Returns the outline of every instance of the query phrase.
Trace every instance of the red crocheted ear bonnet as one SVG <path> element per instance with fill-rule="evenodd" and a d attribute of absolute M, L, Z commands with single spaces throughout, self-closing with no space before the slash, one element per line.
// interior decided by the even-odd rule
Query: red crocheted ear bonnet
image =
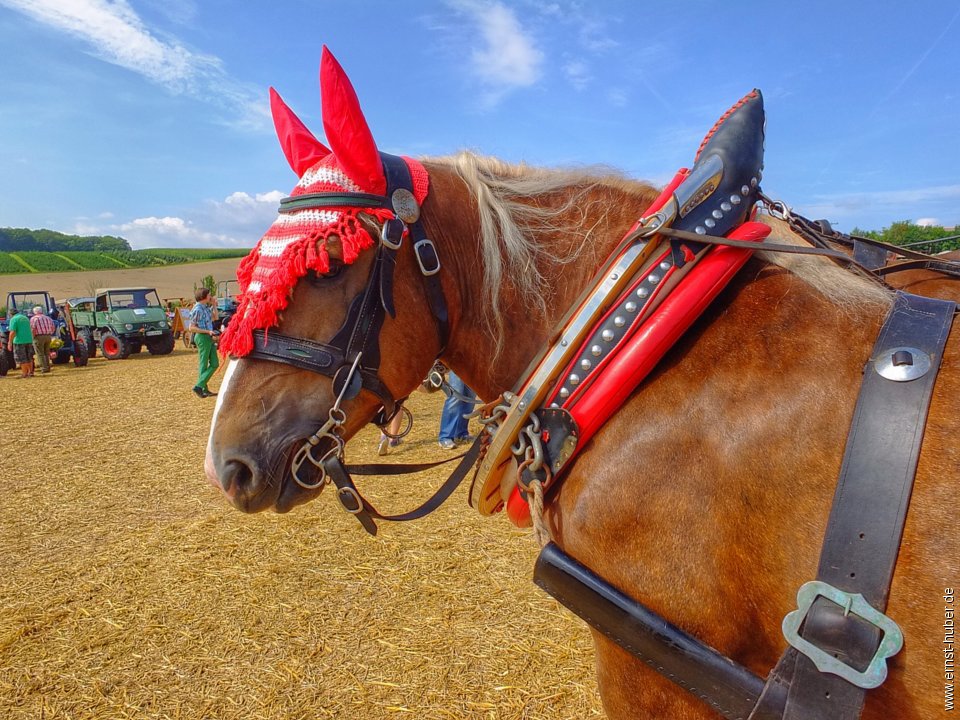
<path fill-rule="evenodd" d="M 357 217 L 362 213 L 382 222 L 395 216 L 391 210 L 345 207 L 306 209 L 280 214 L 255 247 L 240 263 L 237 273 L 240 290 L 239 308 L 221 338 L 220 351 L 237 356 L 247 355 L 253 348 L 253 330 L 273 327 L 278 321 L 278 313 L 287 307 L 294 284 L 311 270 L 322 274 L 330 270 L 326 244 L 331 235 L 340 238 L 345 264 L 353 263 L 361 251 L 376 244 Z M 331 150 L 318 141 L 271 87 L 271 109 L 279 140 L 290 166 L 300 178 L 290 197 L 325 192 L 358 192 L 386 195 L 386 182 L 380 156 L 352 86 L 338 62 L 324 45 L 320 73 L 323 125 Z M 422 205 L 429 188 L 428 174 L 420 163 L 404 156 L 411 175 L 415 199 Z"/>

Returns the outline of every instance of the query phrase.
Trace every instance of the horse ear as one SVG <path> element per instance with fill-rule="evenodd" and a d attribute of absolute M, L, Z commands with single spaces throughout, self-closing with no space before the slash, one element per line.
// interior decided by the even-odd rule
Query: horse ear
<path fill-rule="evenodd" d="M 346 175 L 364 191 L 383 195 L 386 191 L 386 182 L 381 159 L 371 132 L 363 115 L 354 89 L 339 63 L 324 45 L 322 52 L 320 76 L 323 122 L 327 139 Z"/>
<path fill-rule="evenodd" d="M 305 172 L 316 163 L 331 152 L 310 132 L 302 122 L 285 103 L 273 87 L 269 89 L 271 111 L 279 140 L 284 153 L 289 164 L 298 177 L 302 177 Z"/>

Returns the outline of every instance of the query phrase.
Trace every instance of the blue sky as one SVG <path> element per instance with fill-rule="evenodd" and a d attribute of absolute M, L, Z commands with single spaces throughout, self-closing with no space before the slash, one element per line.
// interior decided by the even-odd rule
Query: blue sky
<path fill-rule="evenodd" d="M 755 86 L 765 94 L 767 113 L 765 191 L 810 218 L 826 217 L 841 229 L 878 229 L 898 220 L 960 225 L 960 2 L 772 2 L 493 0 L 274 0 L 270 2 L 210 0 L 0 0 L 0 226 L 47 228 L 69 233 L 122 235 L 135 247 L 251 247 L 274 218 L 278 201 L 296 182 L 280 151 L 269 117 L 267 88 L 272 85 L 322 140 L 317 76 L 321 46 L 327 44 L 351 77 L 380 149 L 414 156 L 447 154 L 464 149 L 549 167 L 606 163 L 638 178 L 664 184 L 678 167 L 689 166 L 703 135 L 729 106 Z"/>

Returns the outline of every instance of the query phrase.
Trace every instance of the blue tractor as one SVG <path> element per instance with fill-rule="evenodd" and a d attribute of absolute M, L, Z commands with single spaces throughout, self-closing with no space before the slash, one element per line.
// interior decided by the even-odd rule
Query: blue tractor
<path fill-rule="evenodd" d="M 238 305 L 236 294 L 238 290 L 238 283 L 234 280 L 228 280 L 217 282 L 217 299 L 216 303 L 217 311 L 217 317 L 214 322 L 215 330 L 219 331 L 226 327 L 232 317 L 236 312 Z"/>
<path fill-rule="evenodd" d="M 55 321 L 56 330 L 51 343 L 51 361 L 55 364 L 66 364 L 72 359 L 75 366 L 80 367 L 87 365 L 89 355 L 87 347 L 82 338 L 78 338 L 69 316 L 69 312 L 57 307 L 52 296 L 46 291 L 13 292 L 7 295 L 7 317 L 0 321 L 0 341 L 2 345 L 0 352 L 0 376 L 4 376 L 15 367 L 12 353 L 7 350 L 8 323 L 13 309 L 17 309 L 28 317 L 33 314 L 33 308 L 38 306 Z"/>

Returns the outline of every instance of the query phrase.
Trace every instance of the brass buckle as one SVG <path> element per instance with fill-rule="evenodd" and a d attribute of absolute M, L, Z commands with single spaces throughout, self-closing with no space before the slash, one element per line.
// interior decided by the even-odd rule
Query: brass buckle
<path fill-rule="evenodd" d="M 903 645 L 903 635 L 898 625 L 887 616 L 874 608 L 859 594 L 848 593 L 821 581 L 810 581 L 801 586 L 797 595 L 798 609 L 787 614 L 782 623 L 782 632 L 788 643 L 811 660 L 820 672 L 827 672 L 837 675 L 858 687 L 866 689 L 876 688 L 884 682 L 887 676 L 886 660 L 900 651 Z M 821 596 L 844 608 L 845 617 L 851 612 L 881 630 L 883 634 L 878 648 L 866 669 L 862 672 L 842 661 L 800 636 L 799 630 L 814 601 Z"/>

